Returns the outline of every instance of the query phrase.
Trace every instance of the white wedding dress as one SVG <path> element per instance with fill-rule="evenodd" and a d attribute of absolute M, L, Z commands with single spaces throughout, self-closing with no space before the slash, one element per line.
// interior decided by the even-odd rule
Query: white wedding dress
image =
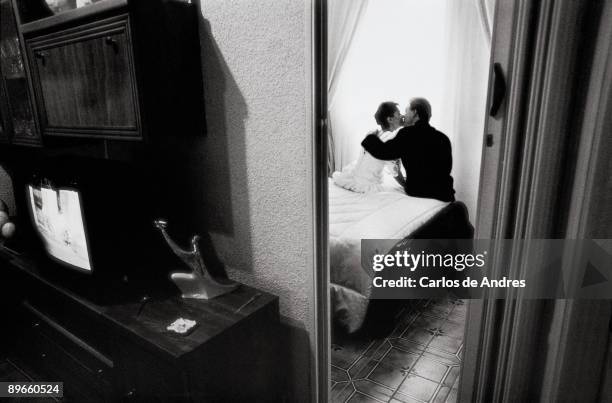
<path fill-rule="evenodd" d="M 355 192 L 364 193 L 379 192 L 389 190 L 383 183 L 383 171 L 387 168 L 394 177 L 397 173 L 398 166 L 395 161 L 387 161 L 376 159 L 368 152 L 364 150 L 364 153 L 360 156 L 358 160 L 343 168 L 342 172 L 334 172 L 332 176 L 334 183 L 341 187 Z M 393 132 L 389 131 L 379 131 L 377 135 L 384 142 L 388 141 L 394 138 L 399 130 Z"/>

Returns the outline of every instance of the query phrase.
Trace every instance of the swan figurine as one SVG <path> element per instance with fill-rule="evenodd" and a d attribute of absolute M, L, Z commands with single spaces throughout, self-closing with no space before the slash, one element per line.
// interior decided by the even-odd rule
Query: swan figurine
<path fill-rule="evenodd" d="M 182 292 L 182 298 L 205 299 L 211 299 L 228 293 L 236 289 L 239 284 L 234 282 L 224 283 L 220 283 L 213 278 L 208 271 L 203 261 L 198 244 L 200 237 L 199 235 L 194 235 L 191 240 L 191 250 L 186 250 L 180 247 L 171 239 L 166 230 L 168 223 L 165 219 L 155 219 L 154 226 L 159 229 L 162 235 L 171 249 L 186 265 L 193 270 L 190 272 L 171 272 L 170 278 Z"/>

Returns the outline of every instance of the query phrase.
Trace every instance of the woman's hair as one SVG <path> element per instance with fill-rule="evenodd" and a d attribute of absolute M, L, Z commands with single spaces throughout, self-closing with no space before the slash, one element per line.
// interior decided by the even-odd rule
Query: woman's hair
<path fill-rule="evenodd" d="M 420 121 L 429 122 L 431 115 L 431 106 L 429 102 L 424 98 L 413 98 L 410 102 L 410 109 L 415 110 L 418 116 Z"/>
<path fill-rule="evenodd" d="M 377 123 L 384 129 L 389 129 L 389 123 L 386 119 L 394 116 L 395 112 L 399 110 L 398 108 L 398 104 L 394 102 L 388 101 L 380 104 L 374 116 Z"/>

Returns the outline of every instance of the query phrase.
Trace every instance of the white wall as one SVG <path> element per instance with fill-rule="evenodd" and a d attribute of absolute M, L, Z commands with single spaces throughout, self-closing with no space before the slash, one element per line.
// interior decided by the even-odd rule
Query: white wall
<path fill-rule="evenodd" d="M 308 343 L 313 331 L 313 252 L 311 90 L 312 59 L 311 26 L 311 2 L 307 0 L 202 0 L 201 40 L 208 134 L 200 149 L 190 150 L 200 158 L 193 158 L 193 190 L 201 195 L 200 216 L 205 223 L 218 256 L 227 265 L 230 277 L 280 296 L 280 310 L 288 325 L 289 357 L 278 357 L 291 363 L 285 375 L 290 378 L 291 400 L 307 400 L 310 377 L 309 361 L 311 353 Z"/>

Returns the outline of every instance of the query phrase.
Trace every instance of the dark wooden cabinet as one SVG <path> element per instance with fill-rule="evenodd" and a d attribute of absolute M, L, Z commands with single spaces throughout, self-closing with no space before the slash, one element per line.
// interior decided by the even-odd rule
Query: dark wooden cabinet
<path fill-rule="evenodd" d="M 121 373 L 120 388 L 122 396 L 131 396 L 141 402 L 164 402 L 169 400 L 206 401 L 261 401 L 272 402 L 280 400 L 281 384 L 278 380 L 280 365 L 283 359 L 279 355 L 280 334 L 277 298 L 242 285 L 237 291 L 208 301 L 179 299 L 151 302 L 143 310 L 140 318 L 136 319 L 134 313 L 138 311 L 138 304 L 112 307 L 108 312 L 120 325 L 122 332 L 114 345 L 117 350 L 115 364 L 117 371 Z M 179 336 L 166 331 L 166 326 L 178 316 L 199 320 L 199 326 L 188 336 Z"/>
<path fill-rule="evenodd" d="M 130 29 L 129 16 L 126 14 L 26 41 L 32 67 L 32 74 L 39 103 L 38 107 L 45 135 L 83 135 L 102 136 L 109 138 L 118 136 L 138 138 L 142 137 L 139 119 L 141 115 L 139 107 L 137 86 Z"/>
<path fill-rule="evenodd" d="M 2 114 L 3 132 L 1 139 L 19 145 L 41 145 L 41 137 L 35 119 L 35 114 L 27 66 L 22 50 L 22 45 L 18 31 L 18 24 L 10 0 L 0 0 L 0 94 L 3 98 L 0 102 L 0 114 Z"/>
<path fill-rule="evenodd" d="M 156 402 L 179 401 L 193 402 L 212 401 L 279 401 L 280 338 L 278 298 L 244 285 L 233 292 L 211 300 L 185 300 L 173 295 L 153 297 L 145 306 L 138 302 L 139 298 L 121 298 L 109 305 L 97 305 L 63 287 L 61 283 L 48 281 L 36 264 L 23 259 L 1 257 L 0 264 L 4 280 L 0 285 L 0 312 L 7 325 L 1 333 L 2 341 L 0 347 L 11 361 L 34 380 L 64 382 L 64 402 L 106 402 L 125 401 Z M 180 335 L 168 331 L 167 326 L 179 317 L 196 320 L 198 324 L 190 334 Z"/>
<path fill-rule="evenodd" d="M 39 0 L 15 0 L 18 8 L 30 10 L 21 14 L 25 22 L 19 26 L 25 43 L 40 128 L 43 136 L 65 136 L 106 139 L 147 140 L 160 137 L 197 135 L 204 131 L 203 91 L 197 13 L 196 5 L 178 0 L 103 0 L 78 8 L 70 7 L 54 13 L 51 7 L 46 13 L 32 11 Z"/>
<path fill-rule="evenodd" d="M 81 401 L 113 402 L 113 363 L 111 359 L 103 355 L 84 340 L 76 336 L 67 329 L 58 324 L 51 318 L 35 308 L 27 300 L 22 302 L 18 308 L 16 328 L 19 329 L 20 337 L 15 338 L 8 353 L 8 357 L 12 362 L 34 378 L 47 381 L 52 380 L 59 381 L 66 380 L 65 396 L 68 401 Z"/>

